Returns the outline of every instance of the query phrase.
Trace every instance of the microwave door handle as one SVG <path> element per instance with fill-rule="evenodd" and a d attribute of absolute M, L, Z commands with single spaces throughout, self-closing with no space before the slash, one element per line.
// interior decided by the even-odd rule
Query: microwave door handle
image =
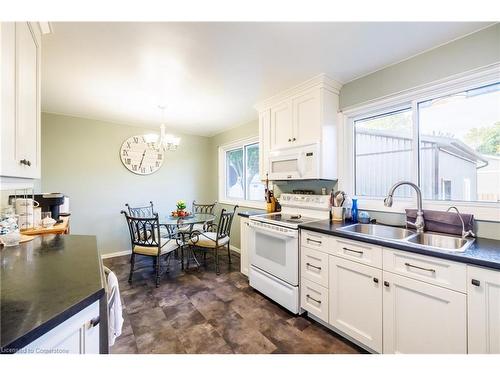
<path fill-rule="evenodd" d="M 299 178 L 303 177 L 304 171 L 303 173 L 304 167 L 305 152 L 301 152 L 299 156 L 298 161 L 297 168 L 298 166 L 298 176 Z"/>

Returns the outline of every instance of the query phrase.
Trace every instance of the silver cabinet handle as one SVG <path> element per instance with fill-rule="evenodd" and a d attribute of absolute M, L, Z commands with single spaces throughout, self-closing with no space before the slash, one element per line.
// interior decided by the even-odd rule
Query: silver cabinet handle
<path fill-rule="evenodd" d="M 406 262 L 405 265 L 405 266 L 414 268 L 418 269 L 423 270 L 434 273 L 436 272 L 435 270 L 430 268 L 426 268 L 414 265 L 411 264 Z"/>
<path fill-rule="evenodd" d="M 344 247 L 342 248 L 346 251 L 348 251 L 352 252 L 362 255 L 363 253 L 363 251 L 360 251 L 351 249 Z"/>
<path fill-rule="evenodd" d="M 311 242 L 316 243 L 320 245 L 322 244 L 322 241 L 310 239 L 311 238 L 307 238 L 306 240 L 307 242 Z"/>
<path fill-rule="evenodd" d="M 308 294 L 305 296 L 309 299 L 310 299 L 319 304 L 321 304 L 321 301 L 316 299 L 312 297 Z"/>
<path fill-rule="evenodd" d="M 316 266 L 309 263 L 306 263 L 306 266 L 311 267 L 316 269 L 321 270 L 321 267 Z"/>

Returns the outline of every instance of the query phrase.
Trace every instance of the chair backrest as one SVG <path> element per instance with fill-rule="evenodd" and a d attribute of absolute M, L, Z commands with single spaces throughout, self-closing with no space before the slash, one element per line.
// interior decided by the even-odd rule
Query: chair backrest
<path fill-rule="evenodd" d="M 230 233 L 233 219 L 236 211 L 239 205 L 235 205 L 232 211 L 226 211 L 226 209 L 222 209 L 219 220 L 219 223 L 217 227 L 217 238 L 222 238 L 226 236 L 230 236 Z"/>
<path fill-rule="evenodd" d="M 135 217 L 131 216 L 122 210 L 121 213 L 125 215 L 130 234 L 132 249 L 134 246 L 157 247 L 160 252 L 160 227 L 158 214 L 156 214 L 152 217 Z"/>
<path fill-rule="evenodd" d="M 206 214 L 213 214 L 214 212 L 215 206 L 217 205 L 217 201 L 211 204 L 199 204 L 194 200 L 192 204 L 192 209 L 193 213 Z"/>
<path fill-rule="evenodd" d="M 150 201 L 150 205 L 146 206 L 138 207 L 131 207 L 127 202 L 125 205 L 127 208 L 130 216 L 138 218 L 150 218 L 154 217 L 154 210 L 153 203 L 154 202 Z"/>

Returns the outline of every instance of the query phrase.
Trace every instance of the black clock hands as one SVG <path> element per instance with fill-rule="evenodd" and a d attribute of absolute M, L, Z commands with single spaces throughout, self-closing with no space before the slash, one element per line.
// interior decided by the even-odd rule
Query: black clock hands
<path fill-rule="evenodd" d="M 145 155 L 147 150 L 144 150 L 141 161 L 139 165 L 139 169 L 141 168 Z"/>

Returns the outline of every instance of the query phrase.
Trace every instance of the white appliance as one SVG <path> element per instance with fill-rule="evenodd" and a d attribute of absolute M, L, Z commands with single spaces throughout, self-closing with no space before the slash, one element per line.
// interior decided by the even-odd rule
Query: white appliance
<path fill-rule="evenodd" d="M 295 314 L 299 313 L 299 224 L 311 222 L 329 218 L 329 195 L 315 195 L 281 194 L 280 201 L 283 212 L 251 216 L 249 223 L 249 259 L 250 263 L 249 274 L 250 286 L 259 291 Z"/>
<path fill-rule="evenodd" d="M 268 178 L 271 180 L 287 180 L 318 179 L 320 175 L 319 144 L 314 144 L 304 146 L 294 147 L 282 150 L 272 151 L 269 155 L 269 171 Z"/>

